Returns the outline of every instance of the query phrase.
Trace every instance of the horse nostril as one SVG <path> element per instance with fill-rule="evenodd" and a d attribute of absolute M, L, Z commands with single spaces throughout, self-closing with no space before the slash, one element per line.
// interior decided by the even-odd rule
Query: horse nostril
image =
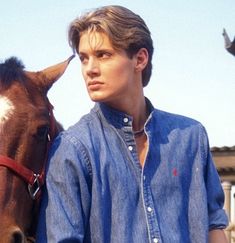
<path fill-rule="evenodd" d="M 16 231 L 12 232 L 11 243 L 22 243 L 26 242 L 24 240 L 24 236 L 23 232 L 19 230 L 14 230 Z"/>

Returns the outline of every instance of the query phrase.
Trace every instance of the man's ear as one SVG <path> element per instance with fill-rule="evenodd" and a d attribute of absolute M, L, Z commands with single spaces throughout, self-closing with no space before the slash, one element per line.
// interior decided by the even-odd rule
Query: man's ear
<path fill-rule="evenodd" d="M 148 62 L 148 58 L 149 58 L 148 52 L 146 48 L 142 48 L 136 53 L 135 57 L 136 55 L 136 68 L 135 66 L 136 71 L 143 71 L 146 66 Z"/>

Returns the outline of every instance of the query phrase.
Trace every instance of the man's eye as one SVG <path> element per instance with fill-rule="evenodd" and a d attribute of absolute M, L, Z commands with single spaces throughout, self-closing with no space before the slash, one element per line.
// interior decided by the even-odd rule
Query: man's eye
<path fill-rule="evenodd" d="M 81 62 L 81 63 L 85 63 L 87 59 L 85 56 L 81 55 L 80 54 L 79 58 Z"/>
<path fill-rule="evenodd" d="M 108 52 L 101 52 L 97 54 L 97 57 L 103 59 L 105 59 L 111 57 L 112 54 Z"/>

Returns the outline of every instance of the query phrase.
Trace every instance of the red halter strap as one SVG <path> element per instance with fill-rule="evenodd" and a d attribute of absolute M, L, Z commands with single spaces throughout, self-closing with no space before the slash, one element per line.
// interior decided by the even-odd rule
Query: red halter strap
<path fill-rule="evenodd" d="M 12 171 L 21 178 L 28 184 L 28 187 L 29 193 L 32 199 L 36 199 L 37 195 L 44 183 L 45 179 L 45 168 L 47 160 L 48 154 L 48 153 L 52 140 L 55 136 L 56 128 L 55 123 L 55 119 L 53 113 L 53 107 L 48 100 L 49 107 L 50 123 L 50 131 L 48 135 L 48 141 L 45 160 L 40 174 L 36 174 L 31 170 L 14 160 L 6 156 L 0 155 L 0 166 L 2 166 L 6 167 Z"/>
<path fill-rule="evenodd" d="M 14 160 L 8 157 L 0 155 L 0 165 L 6 167 L 15 173 L 23 179 L 29 185 L 34 188 L 35 188 L 35 191 L 29 194 L 35 198 L 36 195 L 38 191 L 43 184 L 44 178 L 44 172 L 43 172 L 40 174 L 36 174 L 32 171 L 30 170 L 26 167 L 18 163 Z M 36 187 L 37 185 L 37 189 Z"/>

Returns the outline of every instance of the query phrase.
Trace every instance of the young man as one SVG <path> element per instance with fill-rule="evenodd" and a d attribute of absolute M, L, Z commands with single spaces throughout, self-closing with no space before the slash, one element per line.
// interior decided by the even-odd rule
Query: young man
<path fill-rule="evenodd" d="M 69 30 L 70 45 L 77 51 L 81 61 L 82 72 L 90 98 L 96 102 L 94 108 L 75 125 L 59 135 L 51 149 L 49 165 L 47 172 L 46 189 L 42 203 L 38 228 L 37 242 L 55 242 L 138 243 L 152 242 L 165 243 L 207 243 L 225 243 L 226 239 L 223 230 L 227 224 L 227 218 L 223 208 L 224 197 L 219 178 L 211 157 L 206 131 L 200 123 L 194 120 L 155 109 L 148 99 L 144 97 L 143 87 L 147 85 L 151 76 L 153 47 L 149 30 L 142 19 L 128 9 L 118 6 L 106 6 L 88 13 L 73 21 Z"/>

